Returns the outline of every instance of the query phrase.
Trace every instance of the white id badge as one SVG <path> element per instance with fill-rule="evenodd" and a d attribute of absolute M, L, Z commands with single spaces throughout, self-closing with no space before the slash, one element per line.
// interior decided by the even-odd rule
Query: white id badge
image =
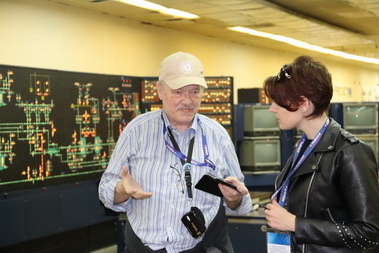
<path fill-rule="evenodd" d="M 291 238 L 290 233 L 285 232 L 281 231 L 268 230 L 266 234 L 267 238 L 267 253 L 290 253 L 291 251 Z"/>

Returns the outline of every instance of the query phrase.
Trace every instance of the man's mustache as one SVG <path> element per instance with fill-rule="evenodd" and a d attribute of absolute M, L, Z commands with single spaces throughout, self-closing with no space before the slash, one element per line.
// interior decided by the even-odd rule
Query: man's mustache
<path fill-rule="evenodd" d="M 193 106 L 192 106 L 181 105 L 177 107 L 177 110 L 190 110 L 194 111 L 195 107 Z"/>

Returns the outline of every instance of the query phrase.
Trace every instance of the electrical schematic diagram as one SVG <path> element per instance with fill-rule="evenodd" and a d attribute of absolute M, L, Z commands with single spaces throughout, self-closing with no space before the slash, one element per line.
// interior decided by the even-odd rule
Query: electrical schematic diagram
<path fill-rule="evenodd" d="M 132 77 L 78 73 L 39 69 L 34 69 L 6 66 L 0 66 L 0 188 L 2 192 L 28 188 L 35 186 L 44 186 L 87 179 L 100 176 L 106 167 L 119 135 L 125 126 L 136 116 L 140 113 L 139 104 L 140 98 L 139 87 L 139 79 Z"/>

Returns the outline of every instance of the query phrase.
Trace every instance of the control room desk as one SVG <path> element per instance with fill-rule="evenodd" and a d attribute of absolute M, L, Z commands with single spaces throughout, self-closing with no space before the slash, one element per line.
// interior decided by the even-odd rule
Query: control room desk
<path fill-rule="evenodd" d="M 228 219 L 229 223 L 228 225 L 229 233 L 234 249 L 235 253 L 266 253 L 267 251 L 266 235 L 267 223 L 264 217 L 264 208 L 260 208 L 256 211 L 253 211 L 247 215 L 239 216 L 235 216 L 228 214 Z"/>

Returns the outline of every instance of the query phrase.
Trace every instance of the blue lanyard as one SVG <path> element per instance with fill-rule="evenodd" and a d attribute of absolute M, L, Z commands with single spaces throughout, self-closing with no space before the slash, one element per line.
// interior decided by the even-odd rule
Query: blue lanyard
<path fill-rule="evenodd" d="M 202 124 L 199 118 L 197 118 L 197 121 L 202 131 L 202 143 L 204 154 L 204 163 L 201 163 L 195 160 L 191 159 L 190 164 L 197 166 L 207 166 L 213 169 L 214 170 L 216 166 L 214 164 L 209 158 L 209 152 L 206 138 Z M 182 152 L 171 145 L 167 142 L 166 137 L 165 139 L 165 144 L 166 146 L 172 153 L 183 161 L 187 161 L 187 156 L 182 153 Z M 167 129 L 162 113 L 161 117 L 163 122 L 163 134 L 165 135 L 167 131 L 168 127 Z M 189 161 L 186 162 L 189 163 Z"/>
<path fill-rule="evenodd" d="M 304 133 L 302 136 L 296 149 L 292 162 L 292 169 L 279 189 L 272 195 L 271 199 L 275 199 L 280 192 L 280 196 L 278 202 L 279 206 L 284 206 L 286 202 L 288 195 L 288 190 L 291 178 L 295 173 L 307 157 L 308 157 L 315 147 L 319 142 L 322 136 L 326 130 L 330 122 L 329 117 L 327 120 L 316 136 L 312 141 L 304 152 L 303 154 L 295 165 L 295 161 L 296 162 L 298 158 L 303 145 L 306 139 L 306 135 Z"/>

